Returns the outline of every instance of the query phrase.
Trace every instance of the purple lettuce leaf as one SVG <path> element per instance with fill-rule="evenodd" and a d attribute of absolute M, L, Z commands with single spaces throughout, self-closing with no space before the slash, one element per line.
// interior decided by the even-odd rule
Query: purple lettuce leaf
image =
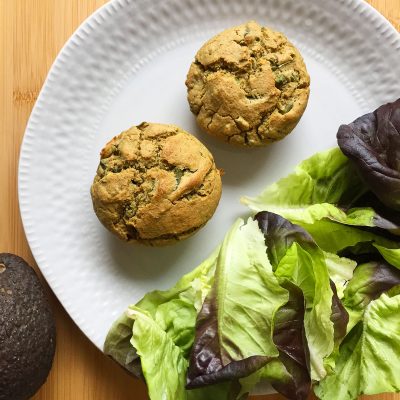
<path fill-rule="evenodd" d="M 251 374 L 279 355 L 279 352 L 273 341 L 274 314 L 288 301 L 289 296 L 287 290 L 281 287 L 268 259 L 263 235 L 256 222 L 250 218 L 245 224 L 243 220 L 237 221 L 225 238 L 218 257 L 214 282 L 210 291 L 197 318 L 194 344 L 191 353 L 187 377 L 187 388 L 194 388 L 229 380 L 243 378 Z"/>
<path fill-rule="evenodd" d="M 273 337 L 275 343 L 279 351 L 279 355 L 278 359 L 283 363 L 290 377 L 290 380 L 274 379 L 270 379 L 271 385 L 280 393 L 289 399 L 298 400 L 303 400 L 307 399 L 311 389 L 311 380 L 309 370 L 309 355 L 307 342 L 304 329 L 304 297 L 302 291 L 295 285 L 288 281 L 282 284 L 289 292 L 289 301 L 277 311 L 275 318 L 275 325 Z"/>
<path fill-rule="evenodd" d="M 340 126 L 337 135 L 338 144 L 343 153 L 355 163 L 361 176 L 367 185 L 378 198 L 388 207 L 396 210 L 400 210 L 400 98 L 394 102 L 383 105 L 373 112 L 362 116 L 350 124 Z"/>

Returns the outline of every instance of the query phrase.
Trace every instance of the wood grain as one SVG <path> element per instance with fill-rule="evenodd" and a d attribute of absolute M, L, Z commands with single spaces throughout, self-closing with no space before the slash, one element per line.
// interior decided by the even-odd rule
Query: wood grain
<path fill-rule="evenodd" d="M 34 261 L 26 241 L 19 213 L 17 193 L 17 170 L 19 151 L 25 127 L 31 110 L 51 64 L 64 43 L 82 21 L 106 1 L 103 0 L 0 0 L 0 147 L 1 151 L 0 164 L 0 252 L 8 251 L 18 254 L 34 265 Z M 147 398 L 145 387 L 142 383 L 131 378 L 120 368 L 101 354 L 76 327 L 48 287 L 46 286 L 57 320 L 57 351 L 53 368 L 46 383 L 36 395 L 33 400 L 124 400 L 129 399 L 142 400 Z M 369 2 L 391 21 L 396 28 L 400 30 L 400 0 L 369 0 Z M 368 399 L 383 400 L 400 400 L 400 395 L 385 394 L 377 396 L 369 396 Z M 284 399 L 280 395 L 258 397 L 258 400 L 273 400 Z"/>

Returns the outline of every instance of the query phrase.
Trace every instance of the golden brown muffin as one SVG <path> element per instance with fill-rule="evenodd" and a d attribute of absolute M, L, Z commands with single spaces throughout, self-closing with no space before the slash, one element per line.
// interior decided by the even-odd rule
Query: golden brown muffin
<path fill-rule="evenodd" d="M 96 215 L 106 228 L 123 240 L 143 243 L 156 246 L 169 244 L 187 238 L 203 226 L 212 216 L 218 204 L 221 194 L 221 177 L 211 154 L 203 144 L 193 136 L 176 126 L 152 123 L 143 123 L 136 127 L 133 127 L 111 140 L 102 151 L 100 163 L 90 191 Z"/>
<path fill-rule="evenodd" d="M 191 111 L 196 115 L 198 124 L 208 133 L 230 143 L 246 146 L 262 146 L 281 139 L 293 130 L 304 112 L 308 101 L 310 80 L 302 56 L 283 34 L 261 26 L 253 20 L 244 24 L 228 29 L 217 35 L 204 44 L 197 53 L 188 73 L 186 83 Z"/>

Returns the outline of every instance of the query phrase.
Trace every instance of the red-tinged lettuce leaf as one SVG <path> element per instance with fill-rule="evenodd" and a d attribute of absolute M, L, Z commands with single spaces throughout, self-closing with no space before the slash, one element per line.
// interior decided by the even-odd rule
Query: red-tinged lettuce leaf
<path fill-rule="evenodd" d="M 365 207 L 373 209 L 375 212 L 372 222 L 373 227 L 380 228 L 379 234 L 385 235 L 385 231 L 387 231 L 394 235 L 400 235 L 400 213 L 384 205 L 372 191 L 368 191 L 355 202 L 351 207 Z M 392 237 L 393 241 L 399 238 Z"/>
<path fill-rule="evenodd" d="M 347 329 L 349 322 L 349 314 L 346 309 L 337 295 L 336 287 L 333 281 L 331 279 L 330 284 L 333 293 L 332 300 L 332 309 L 331 320 L 334 326 L 334 347 L 332 352 L 326 361 L 326 365 L 330 367 L 330 372 L 334 371 L 335 367 L 336 359 L 339 353 L 339 348 L 341 344 L 347 333 Z"/>
<path fill-rule="evenodd" d="M 349 320 L 349 316 L 344 306 L 337 295 L 336 287 L 332 280 L 330 282 L 331 289 L 333 293 L 332 300 L 332 309 L 331 320 L 334 325 L 334 338 L 337 345 L 339 345 L 341 341 L 345 336 L 347 331 L 347 327 Z"/>
<path fill-rule="evenodd" d="M 279 353 L 273 341 L 273 323 L 276 311 L 287 302 L 289 296 L 286 290 L 280 286 L 278 280 L 274 275 L 266 253 L 264 237 L 256 221 L 249 219 L 246 225 L 243 220 L 238 220 L 224 239 L 217 261 L 214 283 L 197 318 L 195 339 L 191 354 L 187 378 L 187 388 L 200 387 L 219 382 L 246 377 L 262 367 L 270 360 L 277 357 Z"/>
<path fill-rule="evenodd" d="M 288 375 L 288 379 L 281 379 L 281 377 L 267 377 L 268 380 L 273 388 L 288 399 L 293 400 L 306 400 L 310 394 L 311 388 L 311 379 L 308 370 L 300 365 L 285 353 L 281 352 L 280 351 L 279 360 L 283 365 Z"/>
<path fill-rule="evenodd" d="M 285 281 L 280 284 L 289 292 L 289 299 L 287 303 L 278 310 L 275 316 L 273 340 L 279 350 L 279 356 L 251 375 L 245 378 L 239 380 L 241 390 L 238 397 L 242 400 L 241 396 L 248 395 L 253 387 L 260 382 L 266 381 L 287 398 L 294 400 L 306 400 L 311 388 L 311 380 L 309 372 L 309 354 L 304 329 L 304 297 L 302 291 L 295 285 L 288 281 Z"/>
<path fill-rule="evenodd" d="M 186 382 L 186 375 L 188 364 L 185 353 L 180 346 L 175 343 L 168 331 L 154 319 L 150 313 L 135 306 L 130 306 L 127 311 L 127 315 L 134 320 L 131 342 L 140 357 L 143 374 L 147 385 L 150 400 L 207 400 L 211 399 L 228 400 L 233 400 L 237 398 L 237 394 L 240 389 L 238 382 L 232 381 L 193 390 L 186 390 L 185 386 Z"/>
<path fill-rule="evenodd" d="M 383 293 L 388 291 L 394 287 L 400 285 L 400 271 L 383 260 L 378 261 L 373 261 L 360 265 L 355 269 L 353 277 L 349 282 L 344 292 L 343 303 L 350 316 L 350 320 L 347 327 L 347 331 L 351 330 L 361 319 L 368 304 L 379 297 Z"/>
<path fill-rule="evenodd" d="M 225 359 L 226 364 L 225 366 L 221 351 L 218 335 L 218 328 L 216 302 L 214 296 L 206 299 L 197 321 L 195 345 L 193 346 L 188 373 L 187 386 L 188 389 L 209 385 L 218 382 L 222 382 L 244 377 L 256 371 L 272 359 L 271 357 L 261 356 L 251 356 L 239 361 L 235 361 L 230 358 Z"/>
<path fill-rule="evenodd" d="M 400 365 L 398 361 L 400 356 L 400 295 L 387 292 L 369 303 L 366 307 L 361 320 L 349 333 L 341 344 L 334 373 L 328 376 L 313 389 L 320 400 L 357 400 L 361 394 L 371 395 L 380 393 L 400 391 Z"/>
<path fill-rule="evenodd" d="M 373 112 L 365 115 L 357 119 L 348 125 L 344 125 L 340 126 L 337 135 L 338 144 L 343 153 L 353 161 L 358 168 L 359 173 L 365 182 L 378 198 L 387 206 L 396 210 L 400 210 L 400 98 L 397 101 L 383 105 Z"/>
<path fill-rule="evenodd" d="M 188 392 L 185 388 L 189 351 L 193 343 L 196 318 L 204 299 L 211 287 L 214 276 L 216 261 L 219 250 L 218 248 L 211 256 L 195 269 L 181 278 L 175 286 L 165 291 L 155 291 L 148 293 L 134 306 L 130 306 L 124 313 L 112 326 L 107 336 L 104 346 L 104 352 L 132 374 L 146 381 L 152 400 L 162 399 L 167 400 L 207 400 L 213 396 L 223 399 L 228 399 L 229 385 L 211 387 L 206 390 Z"/>
<path fill-rule="evenodd" d="M 287 281 L 282 285 L 289 291 L 289 301 L 276 312 L 273 340 L 279 350 L 279 360 L 284 366 L 290 377 L 283 380 L 281 376 L 271 377 L 269 380 L 272 386 L 280 393 L 289 399 L 298 400 L 303 400 L 307 399 L 311 389 L 311 380 L 309 370 L 309 366 L 310 362 L 307 342 L 304 329 L 304 297 L 302 291 L 295 285 Z"/>
<path fill-rule="evenodd" d="M 310 371 L 311 379 L 317 381 L 323 378 L 334 366 L 334 362 L 330 357 L 336 349 L 338 341 L 335 337 L 338 331 L 343 332 L 336 320 L 336 313 L 340 312 L 345 316 L 346 312 L 338 307 L 340 302 L 335 291 L 332 290 L 328 269 L 324 252 L 319 248 L 308 233 L 301 227 L 293 224 L 278 215 L 268 212 L 261 212 L 255 216 L 260 228 L 264 234 L 269 256 L 275 271 L 275 275 L 283 280 L 287 280 L 296 285 L 302 290 L 305 301 L 305 312 L 304 321 L 305 331 L 310 357 Z"/>
<path fill-rule="evenodd" d="M 256 214 L 255 219 L 258 223 L 260 229 L 264 235 L 267 248 L 268 256 L 274 270 L 276 269 L 279 263 L 293 243 L 297 242 L 317 249 L 317 247 L 314 241 L 307 231 L 298 225 L 294 224 L 277 214 L 270 212 L 263 211 Z"/>

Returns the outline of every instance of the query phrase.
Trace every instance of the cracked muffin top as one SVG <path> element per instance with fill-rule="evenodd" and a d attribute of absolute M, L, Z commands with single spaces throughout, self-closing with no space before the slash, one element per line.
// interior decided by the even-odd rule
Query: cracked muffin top
<path fill-rule="evenodd" d="M 310 79 L 301 55 L 283 34 L 261 26 L 253 20 L 244 24 L 228 29 L 217 35 L 204 44 L 197 53 L 188 73 L 186 83 L 188 90 L 188 99 L 191 111 L 196 115 L 198 124 L 208 133 L 230 143 L 245 146 L 262 146 L 281 139 L 293 130 L 305 110 L 308 101 Z"/>
<path fill-rule="evenodd" d="M 143 123 L 136 127 L 133 127 L 112 139 L 101 152 L 101 159 L 91 189 L 91 194 L 95 213 L 104 226 L 121 239 L 155 246 L 169 244 L 187 238 L 203 226 L 212 216 L 218 204 L 221 194 L 221 177 L 211 154 L 204 145 L 193 136 L 176 126 L 152 123 Z"/>

